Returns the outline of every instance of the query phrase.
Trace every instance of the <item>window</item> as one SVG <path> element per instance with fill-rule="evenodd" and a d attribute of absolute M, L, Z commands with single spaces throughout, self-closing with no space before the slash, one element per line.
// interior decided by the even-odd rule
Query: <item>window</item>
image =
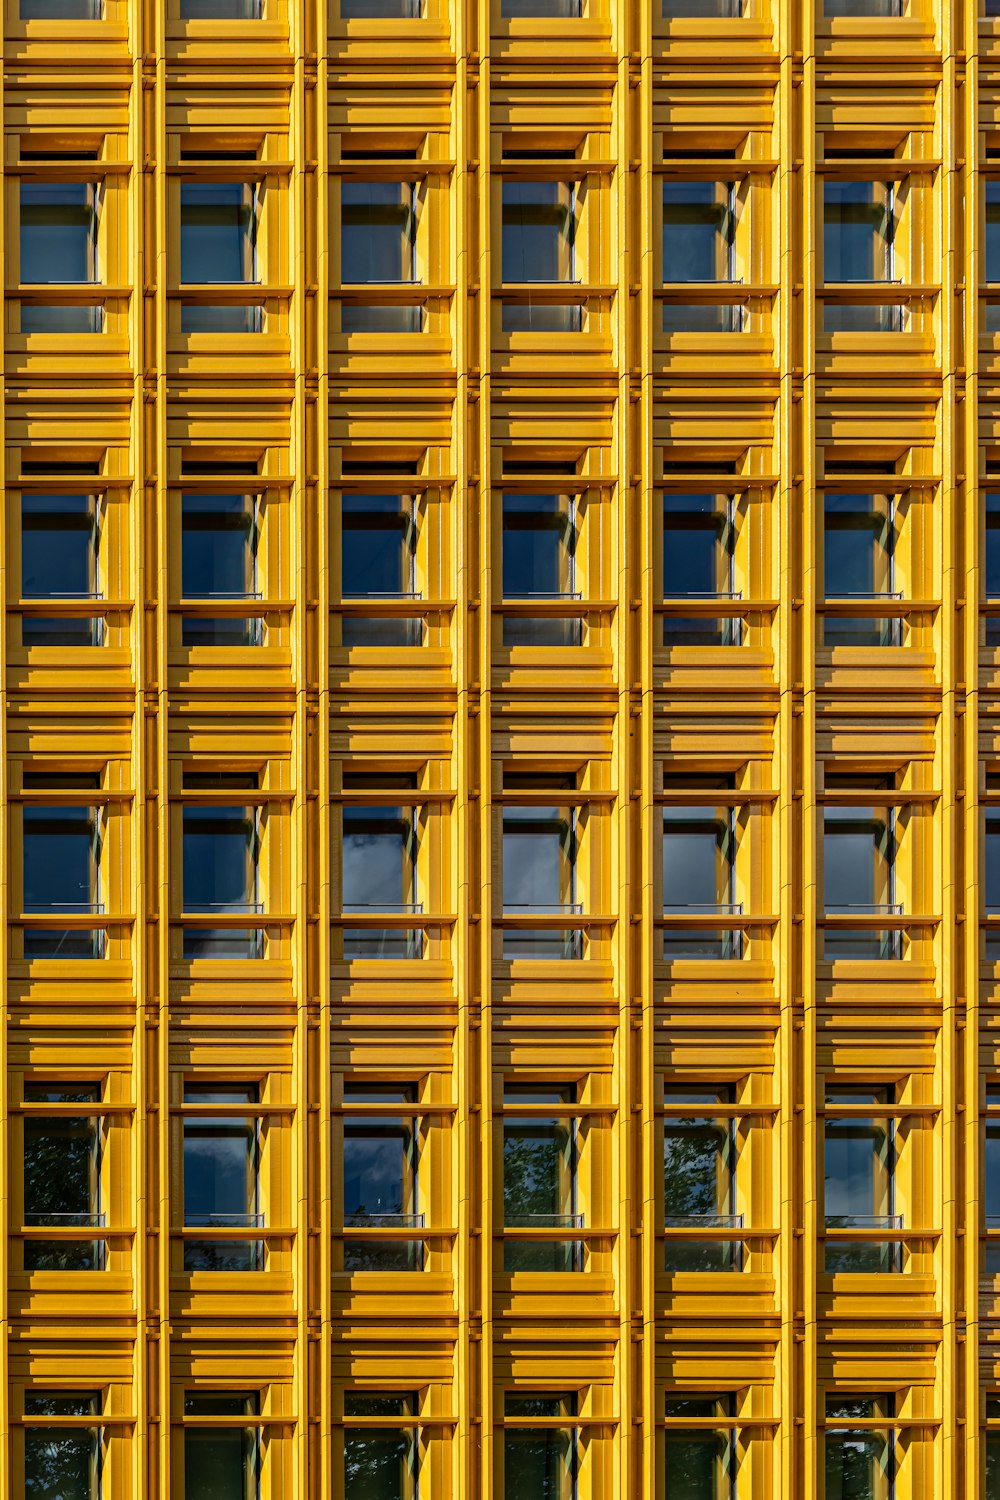
<path fill-rule="evenodd" d="M 342 517 L 341 560 L 342 599 L 346 601 L 420 599 L 416 581 L 417 503 L 414 495 L 354 493 L 344 492 L 341 501 Z M 362 646 L 405 647 L 422 645 L 424 637 L 424 621 L 420 615 L 371 615 L 348 613 L 343 616 L 342 642 L 345 647 Z"/>
<path fill-rule="evenodd" d="M 246 21 L 260 19 L 262 15 L 262 0 L 180 0 L 180 14 L 182 19 Z"/>
<path fill-rule="evenodd" d="M 827 17 L 841 17 L 856 18 L 861 17 L 884 18 L 895 17 L 902 14 L 902 0 L 823 0 L 823 14 Z"/>
<path fill-rule="evenodd" d="M 418 1500 L 418 1468 L 421 1434 L 417 1420 L 418 1398 L 416 1393 L 357 1392 L 344 1393 L 344 1496 L 366 1500 Z M 371 1419 L 371 1425 L 352 1425 L 352 1419 Z"/>
<path fill-rule="evenodd" d="M 501 15 L 505 18 L 526 18 L 531 19 L 566 18 L 579 17 L 582 13 L 582 0 L 501 0 Z"/>
<path fill-rule="evenodd" d="M 50 777 L 42 773 L 24 773 L 23 784 L 27 792 L 44 782 L 50 790 L 81 790 L 80 805 L 28 803 L 22 807 L 24 915 L 54 919 L 61 915 L 85 920 L 105 912 L 101 896 L 102 808 L 84 802 L 83 790 L 100 786 L 100 774 Z M 89 959 L 103 957 L 106 948 L 104 927 L 85 925 L 59 927 L 54 920 L 38 925 L 26 922 L 24 930 L 24 954 L 25 958 Z"/>
<path fill-rule="evenodd" d="M 823 864 L 825 916 L 898 917 L 902 909 L 895 897 L 896 834 L 897 808 L 889 805 L 855 805 L 851 800 L 846 806 L 827 803 L 824 809 Z M 827 958 L 884 959 L 901 957 L 901 929 L 897 927 L 878 928 L 852 927 L 835 923 L 824 928 L 824 953 Z M 826 779 L 827 790 L 852 790 L 853 778 L 842 779 L 829 774 Z M 888 789 L 887 779 L 874 777 L 865 783 L 875 793 Z"/>
<path fill-rule="evenodd" d="M 186 1084 L 184 1089 L 183 1142 L 184 1229 L 223 1231 L 216 1237 L 184 1237 L 183 1263 L 185 1271 L 245 1271 L 262 1269 L 263 1242 L 248 1232 L 264 1227 L 260 1196 L 260 1119 L 258 1086 L 251 1084 Z M 226 1106 L 225 1113 L 213 1113 L 212 1106 Z M 233 1107 L 248 1106 L 246 1115 L 238 1113 Z"/>
<path fill-rule="evenodd" d="M 18 11 L 21 20 L 100 20 L 103 15 L 101 0 L 20 0 Z"/>
<path fill-rule="evenodd" d="M 994 1276 L 1000 1273 L 1000 1238 L 993 1237 L 1000 1228 L 1000 1111 L 997 1107 L 1000 1103 L 1000 1093 L 995 1084 L 987 1087 L 986 1102 L 987 1108 L 984 1120 L 984 1149 L 983 1194 L 984 1227 L 991 1237 L 987 1239 L 983 1248 L 983 1272 L 988 1276 Z"/>
<path fill-rule="evenodd" d="M 100 499 L 96 494 L 63 494 L 23 493 L 21 499 L 21 592 L 23 601 L 64 601 L 68 604 L 102 597 L 99 567 Z M 23 646 L 97 646 L 104 642 L 104 617 L 61 612 L 54 614 L 32 612 L 22 613 L 21 636 Z"/>
<path fill-rule="evenodd" d="M 988 915 L 1000 914 L 1000 807 L 993 805 L 987 805 L 985 813 L 984 881 L 985 909 Z"/>
<path fill-rule="evenodd" d="M 260 808 L 257 804 L 238 805 L 228 801 L 215 804 L 198 801 L 183 806 L 183 914 L 226 919 L 263 914 L 259 883 L 261 835 Z M 185 925 L 183 931 L 183 958 L 246 959 L 263 957 L 263 928 L 226 922 L 222 925 Z M 256 791 L 260 782 L 257 773 L 196 774 L 185 775 L 185 791 Z"/>
<path fill-rule="evenodd" d="M 20 279 L 23 286 L 96 284 L 97 280 L 98 187 L 94 183 L 21 182 L 20 187 Z M 103 310 L 99 303 L 48 302 L 31 297 L 21 300 L 21 332 L 85 333 L 101 331 Z"/>
<path fill-rule="evenodd" d="M 420 817 L 418 807 L 412 802 L 387 804 L 367 803 L 343 807 L 342 866 L 342 897 L 344 914 L 403 919 L 403 925 L 350 926 L 343 930 L 343 952 L 345 959 L 409 959 L 423 956 L 423 930 L 405 923 L 405 919 L 419 916 L 424 908 L 417 898 L 417 859 Z M 416 788 L 415 776 L 385 777 L 396 791 Z M 378 789 L 378 778 L 365 778 L 367 789 Z M 350 773 L 345 778 L 345 786 L 357 785 Z"/>
<path fill-rule="evenodd" d="M 23 1263 L 25 1271 L 64 1271 L 103 1269 L 105 1241 L 74 1232 L 104 1227 L 101 1197 L 101 1154 L 103 1122 L 99 1112 L 87 1113 L 86 1106 L 98 1104 L 100 1095 L 97 1085 L 66 1085 L 25 1082 L 24 1101 L 28 1108 L 23 1117 L 23 1223 L 28 1232 L 24 1240 Z M 50 1116 L 36 1111 L 37 1104 L 80 1105 L 80 1113 L 61 1112 Z M 61 1231 L 59 1239 L 47 1239 L 37 1230 L 52 1228 Z"/>
<path fill-rule="evenodd" d="M 826 600 L 857 602 L 900 599 L 902 595 L 895 587 L 896 497 L 891 495 L 826 493 L 824 500 L 824 591 Z M 838 616 L 826 613 L 823 622 L 823 638 L 826 645 L 882 646 L 902 644 L 901 621 L 899 616 L 853 615 Z"/>
<path fill-rule="evenodd" d="M 503 1132 L 504 1229 L 526 1231 L 521 1235 L 504 1234 L 504 1271 L 576 1271 L 582 1269 L 582 1243 L 565 1232 L 583 1228 L 583 1217 L 577 1212 L 578 1118 L 563 1107 L 576 1104 L 576 1089 L 573 1084 L 542 1086 L 510 1084 L 505 1090 Z M 536 1235 L 554 1229 L 562 1232 L 558 1238 L 546 1239 Z M 536 1109 L 537 1105 L 554 1108 L 551 1117 Z M 517 1109 L 526 1105 L 532 1108 L 528 1115 L 518 1116 Z"/>
<path fill-rule="evenodd" d="M 421 0 L 340 0 L 340 15 L 342 19 L 408 19 L 419 18 L 422 14 Z"/>
<path fill-rule="evenodd" d="M 703 777 L 683 776 L 685 790 L 706 790 L 706 805 L 664 805 L 662 831 L 662 884 L 665 919 L 663 956 L 667 959 L 690 958 L 727 959 L 743 956 L 742 931 L 736 926 L 681 926 L 681 920 L 696 916 L 714 915 L 724 919 L 742 916 L 743 904 L 737 901 L 735 864 L 737 841 L 736 807 L 730 804 L 712 805 L 710 798 L 712 790 L 732 788 L 732 776 Z M 669 778 L 665 778 L 665 795 L 669 796 Z"/>
<path fill-rule="evenodd" d="M 417 282 L 416 267 L 417 184 L 412 181 L 368 181 L 346 180 L 341 183 L 341 282 L 346 285 L 412 286 Z M 422 307 L 416 303 L 344 301 L 341 308 L 341 326 L 343 332 L 419 332 L 422 326 Z"/>
<path fill-rule="evenodd" d="M 724 1424 L 734 1415 L 731 1395 L 678 1394 L 669 1393 L 664 1401 L 665 1427 L 664 1456 L 665 1500 L 736 1500 L 736 1430 Z M 708 1419 L 720 1421 L 719 1429 L 699 1425 L 684 1427 L 685 1420 L 701 1423 Z"/>
<path fill-rule="evenodd" d="M 742 0 L 661 0 L 663 19 L 692 19 L 737 18 L 744 14 Z"/>
<path fill-rule="evenodd" d="M 24 1500 L 99 1500 L 101 1488 L 101 1461 L 102 1431 L 100 1423 L 101 1397 L 99 1392 L 59 1390 L 52 1391 L 28 1390 L 24 1397 Z M 93 1418 L 93 1425 L 78 1422 L 80 1418 Z M 60 1425 L 60 1419 L 74 1419 L 72 1425 Z"/>
<path fill-rule="evenodd" d="M 259 1425 L 253 1419 L 259 1417 L 260 1399 L 258 1391 L 205 1391 L 189 1390 L 184 1393 L 184 1418 L 248 1418 L 246 1426 L 235 1425 L 229 1420 L 217 1427 L 200 1420 L 184 1427 L 184 1500 L 256 1500 L 260 1492 L 260 1448 Z"/>
<path fill-rule="evenodd" d="M 736 185 L 732 182 L 682 180 L 662 183 L 662 280 L 665 285 L 688 282 L 733 283 L 737 280 L 735 255 Z M 663 303 L 663 331 L 668 332 L 705 331 L 739 332 L 742 327 L 742 306 L 733 303 L 676 301 L 672 299 Z"/>
<path fill-rule="evenodd" d="M 985 331 L 990 332 L 1000 331 L 1000 301 L 993 300 L 990 294 L 1000 279 L 1000 180 L 990 179 L 985 181 L 984 194 L 985 222 L 984 247 L 985 251 L 984 279 L 988 289 L 984 299 Z"/>
<path fill-rule="evenodd" d="M 545 914 L 566 918 L 581 915 L 582 905 L 577 898 L 578 812 L 576 805 L 559 804 L 558 792 L 575 789 L 576 776 L 542 773 L 522 776 L 507 773 L 503 789 L 515 796 L 518 790 L 553 792 L 552 804 L 540 805 L 532 800 L 524 807 L 505 801 L 502 816 L 502 893 L 504 917 L 529 918 L 528 927 L 506 926 L 503 931 L 503 958 L 565 959 L 582 957 L 582 930 L 578 927 L 537 927 L 529 923 L 532 918 Z"/>
<path fill-rule="evenodd" d="M 734 563 L 736 531 L 736 499 L 732 496 L 690 493 L 663 495 L 663 599 L 672 606 L 676 601 L 736 601 L 743 595 L 735 586 Z M 663 617 L 663 645 L 668 646 L 738 646 L 742 639 L 742 621 L 737 615 L 715 616 L 700 613 L 689 615 L 675 614 L 672 607 Z"/>
<path fill-rule="evenodd" d="M 1000 491 L 989 491 L 985 497 L 985 540 L 983 567 L 985 598 L 988 603 L 1000 605 Z M 985 642 L 988 647 L 1000 646 L 1000 613 L 986 616 L 985 627 Z"/>
<path fill-rule="evenodd" d="M 896 279 L 894 249 L 896 218 L 896 185 L 891 182 L 869 181 L 828 181 L 824 184 L 824 276 L 826 283 L 891 283 Z M 898 330 L 901 326 L 901 306 L 897 303 L 827 300 L 824 305 L 824 326 L 826 331 L 853 331 Z"/>
<path fill-rule="evenodd" d="M 577 1393 L 525 1393 L 508 1391 L 505 1396 L 505 1418 L 503 1438 L 504 1500 L 526 1500 L 530 1497 L 542 1497 L 546 1500 L 577 1500 L 578 1451 L 576 1418 L 577 1410 Z M 518 1426 L 519 1419 L 533 1422 L 545 1418 L 545 1424 Z"/>
<path fill-rule="evenodd" d="M 670 1086 L 664 1090 L 664 1224 L 666 1231 L 664 1266 L 667 1271 L 726 1271 L 740 1268 L 742 1261 L 742 1241 L 713 1238 L 693 1239 L 682 1234 L 671 1238 L 669 1231 L 743 1229 L 743 1215 L 736 1212 L 736 1119 L 711 1114 L 712 1106 L 733 1103 L 732 1089 L 697 1090 Z M 673 1108 L 704 1104 L 705 1115 L 672 1114 Z"/>
<path fill-rule="evenodd" d="M 576 545 L 577 533 L 576 500 L 572 495 L 504 493 L 502 505 L 502 587 L 504 600 L 574 601 L 581 598 L 576 586 Z M 507 614 L 503 618 L 503 645 L 508 646 L 534 645 L 547 646 L 580 645 L 582 634 L 582 619 L 553 614 L 525 616 Z"/>
<path fill-rule="evenodd" d="M 984 1436 L 985 1464 L 985 1500 L 1000 1500 L 1000 1396 L 993 1394 L 986 1396 L 986 1418 L 989 1425 Z"/>
<path fill-rule="evenodd" d="M 424 1217 L 418 1210 L 418 1149 L 421 1121 L 411 1110 L 394 1116 L 391 1105 L 410 1106 L 416 1102 L 415 1090 L 407 1085 L 395 1088 L 346 1083 L 345 1088 L 345 1110 L 356 1104 L 386 1106 L 385 1112 L 344 1115 L 343 1130 L 344 1224 L 345 1228 L 344 1269 L 383 1271 L 418 1270 L 422 1267 L 423 1240 L 380 1236 L 379 1230 L 423 1229 Z"/>
<path fill-rule="evenodd" d="M 202 494 L 186 492 L 181 496 L 181 553 L 182 595 L 184 600 L 231 602 L 235 605 L 262 598 L 258 581 L 258 555 L 260 532 L 259 497 L 247 494 Z M 218 615 L 184 612 L 181 637 L 185 646 L 257 646 L 263 644 L 263 617 L 236 613 Z"/>
<path fill-rule="evenodd" d="M 577 188 L 575 182 L 523 181 L 507 179 L 502 184 L 502 230 L 501 259 L 503 283 L 560 286 L 577 281 L 576 246 Z M 502 307 L 503 331 L 574 331 L 581 326 L 581 305 L 528 298 L 522 301 L 504 300 Z"/>
<path fill-rule="evenodd" d="M 891 1421 L 894 1414 L 894 1401 L 892 1395 L 843 1397 L 828 1395 L 826 1403 L 825 1472 L 825 1500 L 893 1500 L 895 1456 L 894 1432 L 892 1428 L 852 1427 L 851 1422 Z"/>
<path fill-rule="evenodd" d="M 892 1086 L 861 1086 L 827 1091 L 824 1136 L 825 1270 L 829 1272 L 887 1272 L 900 1270 L 900 1241 L 831 1237 L 831 1230 L 897 1230 L 903 1221 L 895 1212 L 895 1120 L 884 1115 L 837 1114 L 838 1107 L 870 1104 L 883 1110 L 895 1101 Z"/>
<path fill-rule="evenodd" d="M 181 283 L 186 285 L 257 284 L 257 229 L 260 210 L 259 190 L 257 183 L 207 182 L 182 182 L 180 189 L 180 253 Z M 239 333 L 259 331 L 261 324 L 261 306 L 237 301 L 221 304 L 184 301 L 181 313 L 181 332 Z"/>

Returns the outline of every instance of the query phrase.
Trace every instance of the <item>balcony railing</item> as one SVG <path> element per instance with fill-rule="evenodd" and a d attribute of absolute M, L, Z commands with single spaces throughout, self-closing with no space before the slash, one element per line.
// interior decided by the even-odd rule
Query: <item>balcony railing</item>
<path fill-rule="evenodd" d="M 884 959 L 902 958 L 903 908 L 900 902 L 880 903 L 851 903 L 828 905 L 824 914 L 828 917 L 857 917 L 860 925 L 856 928 L 841 922 L 826 928 L 824 935 L 824 955 L 829 958 Z M 892 925 L 880 926 L 877 919 L 885 917 Z"/>
<path fill-rule="evenodd" d="M 227 919 L 224 925 L 217 927 L 205 925 L 185 926 L 183 930 L 183 952 L 185 958 L 260 959 L 264 957 L 264 922 L 242 926 Z M 264 917 L 264 903 L 257 900 L 200 903 L 195 907 L 184 906 L 183 915 L 207 918 Z"/>
<path fill-rule="evenodd" d="M 726 919 L 743 918 L 744 906 L 742 902 L 689 903 L 666 903 L 662 913 L 669 923 L 664 927 L 663 954 L 664 959 L 691 958 L 733 959 L 743 957 L 743 934 L 741 925 L 734 922 L 727 923 Z M 716 917 L 720 919 L 718 927 L 702 922 L 692 927 L 685 927 L 678 919 L 693 917 Z"/>
<path fill-rule="evenodd" d="M 103 958 L 106 950 L 106 929 L 100 922 L 91 919 L 103 918 L 105 914 L 104 902 L 98 902 L 26 904 L 24 914 L 27 919 L 24 923 L 24 957 L 75 958 Z M 73 920 L 66 928 L 57 927 L 54 918 L 65 917 Z M 29 919 L 34 916 L 48 918 L 44 926 L 34 926 Z"/>
<path fill-rule="evenodd" d="M 424 948 L 424 930 L 418 919 L 408 924 L 407 918 L 419 919 L 423 914 L 423 902 L 344 902 L 342 908 L 344 916 L 386 917 L 386 927 L 380 927 L 373 921 L 362 927 L 343 926 L 343 955 L 345 959 L 413 959 L 422 957 Z"/>
<path fill-rule="evenodd" d="M 741 1238 L 727 1239 L 719 1231 L 731 1230 L 740 1235 L 744 1228 L 744 1215 L 740 1213 L 700 1213 L 687 1215 L 667 1215 L 664 1219 L 664 1269 L 668 1271 L 727 1271 L 741 1269 L 743 1264 L 743 1243 Z"/>
<path fill-rule="evenodd" d="M 503 957 L 508 958 L 579 959 L 583 953 L 583 929 L 579 927 L 543 927 L 533 924 L 522 927 L 512 926 L 503 932 Z M 566 918 L 583 915 L 583 905 L 579 902 L 557 903 L 504 903 L 502 916 L 516 919 L 545 917 Z"/>
<path fill-rule="evenodd" d="M 582 1270 L 584 1258 L 584 1241 L 573 1237 L 573 1232 L 584 1230 L 584 1215 L 577 1213 L 529 1213 L 521 1215 L 513 1214 L 505 1218 L 504 1268 L 509 1271 L 559 1271 L 576 1272 Z"/>

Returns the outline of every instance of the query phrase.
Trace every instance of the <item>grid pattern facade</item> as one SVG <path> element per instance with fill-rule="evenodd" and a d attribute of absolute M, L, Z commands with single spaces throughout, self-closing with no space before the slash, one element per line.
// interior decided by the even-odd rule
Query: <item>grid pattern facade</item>
<path fill-rule="evenodd" d="M 911 1500 L 1000 1494 L 1000 1174 L 1000 854 L 1000 567 L 991 579 L 992 485 L 1000 492 L 1000 273 L 991 183 L 1000 180 L 1000 22 L 968 3 L 859 7 L 751 0 L 742 8 L 589 0 L 576 7 L 437 0 L 387 18 L 359 0 L 271 0 L 217 17 L 193 0 L 113 0 L 69 18 L 44 0 L 5 0 L 3 81 L 4 462 L 0 866 L 4 1254 L 1 1358 L 9 1398 L 0 1500 L 35 1493 L 167 1497 L 611 1500 L 611 1496 Z M 33 1488 L 54 1451 L 70 1465 L 65 1490 Z"/>

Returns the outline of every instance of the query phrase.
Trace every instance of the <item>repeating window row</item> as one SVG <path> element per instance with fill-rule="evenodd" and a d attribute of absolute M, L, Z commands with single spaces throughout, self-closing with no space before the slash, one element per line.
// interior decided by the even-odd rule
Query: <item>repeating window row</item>
<path fill-rule="evenodd" d="M 828 145 L 821 190 L 820 293 L 825 332 L 898 332 L 910 326 L 931 292 L 915 230 L 927 172 L 918 161 L 873 147 L 864 154 Z M 501 156 L 495 208 L 500 226 L 499 331 L 569 333 L 586 329 L 598 274 L 590 218 L 600 213 L 598 192 L 589 183 L 593 169 L 579 149 L 514 145 Z M 447 329 L 430 307 L 448 291 L 434 286 L 428 271 L 441 257 L 430 237 L 435 228 L 429 163 L 410 147 L 392 154 L 412 161 L 388 178 L 385 161 L 349 155 L 335 198 L 333 332 L 405 335 Z M 690 166 L 673 178 L 665 156 L 659 191 L 659 302 L 664 333 L 739 333 L 764 327 L 758 315 L 774 292 L 760 277 L 767 206 L 754 207 L 755 184 L 766 170 L 739 156 L 736 146 L 715 155 L 732 159 L 732 176 L 694 177 Z M 265 230 L 277 237 L 277 198 L 269 211 L 268 164 L 257 148 L 181 151 L 182 181 L 171 185 L 179 229 L 175 274 L 180 333 L 240 334 L 266 331 L 269 282 L 281 260 L 259 253 Z M 113 254 L 108 237 L 123 230 L 103 226 L 111 178 L 79 181 L 79 157 L 66 181 L 58 180 L 58 154 L 31 165 L 23 156 L 19 203 L 20 330 L 24 333 L 95 333 L 105 327 L 101 264 Z M 986 179 L 981 210 L 985 331 L 1000 329 L 1000 180 Z M 232 181 L 232 167 L 246 162 L 246 180 Z M 224 181 L 211 176 L 221 162 L 228 168 Z"/>
<path fill-rule="evenodd" d="M 447 1175 L 440 1170 L 451 1108 L 429 1096 L 419 1082 L 347 1081 L 334 1124 L 335 1272 L 417 1272 L 445 1265 L 454 1230 L 449 1224 Z M 927 1106 L 915 1105 L 905 1083 L 828 1083 L 822 1108 L 820 1269 L 829 1274 L 926 1273 L 936 1230 L 933 1220 Z M 12 1195 L 20 1255 L 13 1268 L 30 1272 L 88 1272 L 127 1267 L 128 1228 L 119 1194 L 127 1169 L 123 1111 L 107 1102 L 105 1081 L 26 1080 L 15 1112 L 14 1149 L 23 1166 Z M 283 1227 L 281 1143 L 273 1135 L 286 1113 L 260 1080 L 243 1081 L 187 1080 L 170 1120 L 182 1197 L 171 1225 L 173 1271 L 250 1272 L 279 1267 L 290 1231 Z M 506 1273 L 577 1273 L 602 1265 L 610 1233 L 602 1206 L 611 1115 L 580 1080 L 523 1083 L 508 1080 L 499 1110 L 501 1244 L 497 1269 Z M 663 1158 L 659 1267 L 667 1273 L 730 1273 L 767 1267 L 776 1231 L 750 1209 L 766 1203 L 767 1160 L 774 1108 L 751 1098 L 744 1079 L 720 1085 L 666 1084 L 659 1113 Z M 987 1086 L 983 1130 L 982 1269 L 990 1277 L 1000 1273 L 1000 1093 Z"/>

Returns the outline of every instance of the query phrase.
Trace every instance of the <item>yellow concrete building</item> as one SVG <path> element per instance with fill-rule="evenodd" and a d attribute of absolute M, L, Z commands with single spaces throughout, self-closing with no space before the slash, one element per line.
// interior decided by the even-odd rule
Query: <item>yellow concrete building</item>
<path fill-rule="evenodd" d="M 4 471 L 0 859 L 4 1143 L 2 1500 L 953 1500 L 1000 1496 L 1000 7 L 991 0 L 629 0 L 5 0 L 3 92 Z"/>

